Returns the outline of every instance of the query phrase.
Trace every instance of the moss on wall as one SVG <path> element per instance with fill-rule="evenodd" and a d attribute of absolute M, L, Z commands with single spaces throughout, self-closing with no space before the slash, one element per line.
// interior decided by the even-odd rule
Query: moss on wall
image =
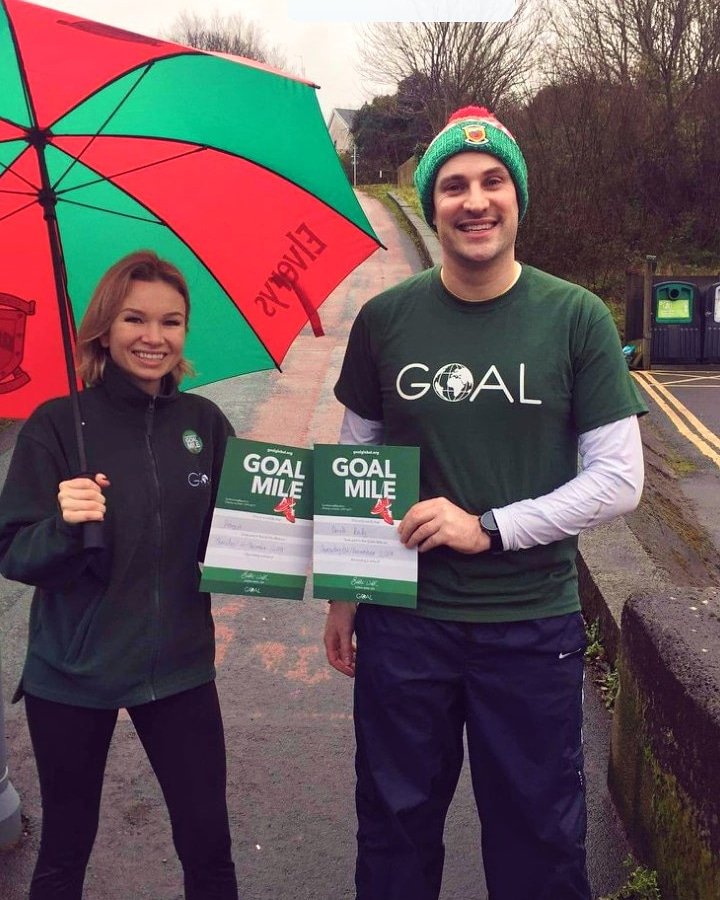
<path fill-rule="evenodd" d="M 673 900 L 718 900 L 720 896 L 720 853 L 714 852 L 707 841 L 708 833 L 696 806 L 679 784 L 674 774 L 664 769 L 658 761 L 650 736 L 653 730 L 646 717 L 649 704 L 633 676 L 628 661 L 620 656 L 620 690 L 615 709 L 609 771 L 609 785 L 619 813 L 625 824 L 631 841 L 644 862 L 656 869 L 663 897 Z M 663 738 L 671 742 L 677 738 L 669 731 Z"/>

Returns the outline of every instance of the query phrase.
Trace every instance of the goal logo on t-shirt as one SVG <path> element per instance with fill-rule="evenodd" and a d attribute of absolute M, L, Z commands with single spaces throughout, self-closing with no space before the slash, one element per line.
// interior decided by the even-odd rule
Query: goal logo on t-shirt
<path fill-rule="evenodd" d="M 541 405 L 543 400 L 528 397 L 526 390 L 526 364 L 520 363 L 516 383 L 503 378 L 495 365 L 491 365 L 477 383 L 470 368 L 459 362 L 448 363 L 442 366 L 429 378 L 430 369 L 427 365 L 418 362 L 409 364 L 403 367 L 396 378 L 396 391 L 402 399 L 410 401 L 418 400 L 425 396 L 431 388 L 437 397 L 446 402 L 455 403 L 466 400 L 473 403 L 483 391 L 502 391 L 510 404 L 517 402 L 523 405 Z M 418 370 L 425 373 L 425 380 L 419 380 Z M 511 390 L 508 383 L 514 388 L 518 384 L 514 395 Z"/>

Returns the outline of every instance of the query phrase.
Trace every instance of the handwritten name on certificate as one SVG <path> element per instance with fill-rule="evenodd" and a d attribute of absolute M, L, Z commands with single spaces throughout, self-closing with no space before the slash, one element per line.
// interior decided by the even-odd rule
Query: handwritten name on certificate
<path fill-rule="evenodd" d="M 302 600 L 312 553 L 312 490 L 313 474 L 311 450 L 229 437 L 227 445 L 205 558 L 200 588 L 207 591 Z"/>
<path fill-rule="evenodd" d="M 370 603 L 415 608 L 417 604 L 417 549 L 407 549 L 398 538 L 397 524 L 419 497 L 419 448 L 363 445 L 314 445 L 314 514 L 313 593 L 316 598 Z"/>

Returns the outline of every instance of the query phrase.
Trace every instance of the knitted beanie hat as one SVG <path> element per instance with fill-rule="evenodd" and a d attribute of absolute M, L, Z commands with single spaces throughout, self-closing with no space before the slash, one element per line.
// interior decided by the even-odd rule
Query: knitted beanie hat
<path fill-rule="evenodd" d="M 469 106 L 458 110 L 451 115 L 445 127 L 432 141 L 417 166 L 414 178 L 426 221 L 433 228 L 433 193 L 435 180 L 440 167 L 452 156 L 465 151 L 477 151 L 487 153 L 497 158 L 506 166 L 516 188 L 520 221 L 524 216 L 528 203 L 527 166 L 519 147 L 509 130 L 485 107 Z"/>

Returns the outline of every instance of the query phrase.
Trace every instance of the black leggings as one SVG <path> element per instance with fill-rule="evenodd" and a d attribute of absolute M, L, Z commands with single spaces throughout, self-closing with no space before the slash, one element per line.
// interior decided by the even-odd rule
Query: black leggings
<path fill-rule="evenodd" d="M 236 900 L 238 893 L 233 862 L 226 801 L 226 762 L 223 728 L 215 683 L 211 682 L 164 699 L 127 709 L 162 789 L 170 815 L 174 844 L 183 867 L 186 900 Z M 30 889 L 29 900 L 81 900 L 86 867 L 96 835 L 105 765 L 118 711 L 77 707 L 25 695 L 27 717 L 38 770 L 42 798 L 43 816 L 40 850 Z"/>

